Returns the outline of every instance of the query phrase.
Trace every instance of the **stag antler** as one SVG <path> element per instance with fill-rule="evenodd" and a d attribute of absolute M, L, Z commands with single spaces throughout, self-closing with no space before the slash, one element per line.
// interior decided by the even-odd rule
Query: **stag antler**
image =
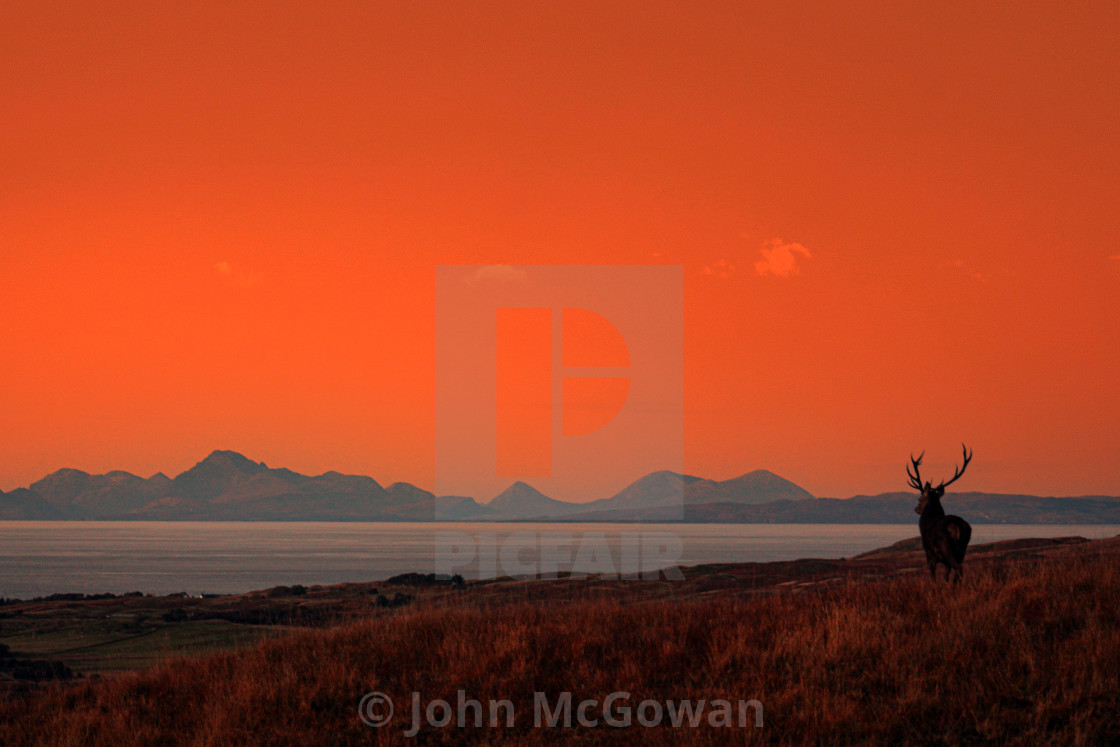
<path fill-rule="evenodd" d="M 909 479 L 909 486 L 923 492 L 924 488 L 920 476 L 919 468 L 924 454 L 924 450 L 916 460 L 911 453 L 910 459 L 913 467 L 913 475 L 910 471 L 910 466 L 907 467 L 907 472 Z"/>
<path fill-rule="evenodd" d="M 947 482 L 944 481 L 940 484 L 939 489 L 943 489 L 957 480 L 963 475 L 968 465 L 972 458 L 972 452 L 962 443 L 962 448 L 964 459 L 963 465 L 958 469 L 955 468 L 954 476 Z"/>

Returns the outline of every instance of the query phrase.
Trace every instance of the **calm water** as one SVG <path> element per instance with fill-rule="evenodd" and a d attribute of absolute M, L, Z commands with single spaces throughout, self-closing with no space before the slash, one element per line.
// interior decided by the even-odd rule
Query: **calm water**
<path fill-rule="evenodd" d="M 918 535 L 915 525 L 858 525 L 566 524 L 154 522 L 0 522 L 0 597 L 28 598 L 63 592 L 230 593 L 298 583 L 305 585 L 377 580 L 408 571 L 457 570 L 467 577 L 490 576 L 557 557 L 560 571 L 581 560 L 589 570 L 636 570 L 630 561 L 642 554 L 644 564 L 667 556 L 685 566 L 711 562 L 735 562 L 847 557 Z M 1081 536 L 1095 540 L 1120 533 L 1116 525 L 973 525 L 973 543 L 1024 537 Z"/>

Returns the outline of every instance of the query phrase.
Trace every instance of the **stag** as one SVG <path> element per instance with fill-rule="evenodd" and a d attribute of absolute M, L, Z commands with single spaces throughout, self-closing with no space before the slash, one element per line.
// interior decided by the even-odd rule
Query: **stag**
<path fill-rule="evenodd" d="M 937 578 L 937 565 L 946 565 L 948 578 L 955 583 L 963 577 L 962 565 L 971 534 L 971 526 L 959 516 L 946 514 L 940 502 L 946 488 L 962 476 L 972 458 L 972 454 L 962 442 L 964 461 L 962 466 L 956 469 L 952 478 L 934 487 L 928 481 L 923 484 L 919 470 L 924 452 L 915 459 L 912 454 L 910 458 L 913 471 L 907 466 L 909 485 L 921 493 L 915 512 L 920 514 L 919 527 L 923 544 L 932 578 Z"/>

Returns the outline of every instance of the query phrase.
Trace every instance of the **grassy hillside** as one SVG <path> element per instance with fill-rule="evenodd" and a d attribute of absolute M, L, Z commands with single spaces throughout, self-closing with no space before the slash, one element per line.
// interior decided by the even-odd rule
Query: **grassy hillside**
<path fill-rule="evenodd" d="M 70 685 L 54 685 L 0 701 L 0 743 L 73 745 L 170 744 L 506 744 L 634 742 L 665 744 L 781 743 L 920 743 L 1103 744 L 1120 742 L 1120 560 L 1113 541 L 1081 544 L 1055 556 L 1029 555 L 976 564 L 961 587 L 934 584 L 922 572 L 803 586 L 789 584 L 750 593 L 724 588 L 679 598 L 618 595 L 615 599 L 577 595 L 465 593 L 431 598 L 406 608 L 324 629 L 304 629 L 264 641 L 247 650 L 172 661 L 148 670 Z M 764 728 L 536 728 L 532 726 L 534 691 L 555 695 L 569 690 L 576 701 L 628 690 L 632 708 L 641 700 L 757 699 L 764 705 Z M 513 728 L 425 728 L 416 739 L 406 739 L 412 691 L 454 703 L 458 689 L 479 701 L 510 699 L 517 716 Z M 387 693 L 397 702 L 395 721 L 377 731 L 360 723 L 357 702 L 371 689 Z"/>

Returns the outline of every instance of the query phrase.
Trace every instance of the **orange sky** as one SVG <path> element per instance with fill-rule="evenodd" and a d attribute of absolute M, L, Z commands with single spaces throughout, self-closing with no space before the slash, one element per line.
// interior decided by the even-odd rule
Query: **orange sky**
<path fill-rule="evenodd" d="M 0 10 L 0 490 L 22 486 L 60 467 L 176 474 L 218 447 L 311 474 L 334 469 L 431 487 L 433 466 L 433 275 L 438 264 L 668 264 L 684 266 L 685 471 L 721 479 L 765 466 L 821 496 L 903 489 L 907 452 L 927 448 L 930 473 L 949 469 L 963 439 L 977 452 L 962 489 L 1053 494 L 1120 493 L 1120 241 L 1120 94 L 1120 14 L 1112 2 L 1078 4 L 716 3 L 307 3 L 72 4 L 16 1 Z M 619 488 L 633 475 L 603 476 Z"/>

